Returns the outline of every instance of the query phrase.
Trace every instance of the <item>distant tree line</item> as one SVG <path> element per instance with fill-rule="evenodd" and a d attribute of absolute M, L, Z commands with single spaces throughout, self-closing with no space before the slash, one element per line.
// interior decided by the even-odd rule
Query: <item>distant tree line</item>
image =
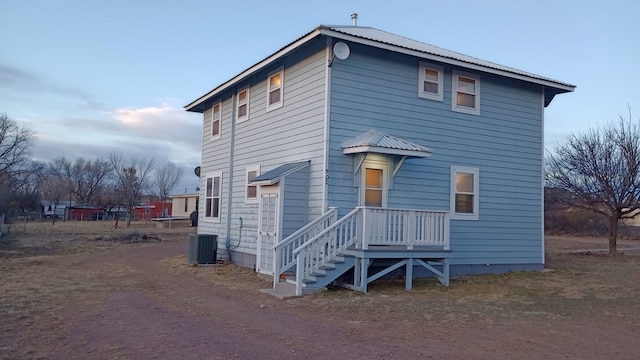
<path fill-rule="evenodd" d="M 31 149 L 34 139 L 33 132 L 18 125 L 18 123 L 5 114 L 0 114 L 0 213 L 39 211 L 42 200 L 46 200 L 56 207 L 62 202 L 71 201 L 81 204 L 89 204 L 101 206 L 109 210 L 116 208 L 120 210 L 125 209 L 127 214 L 131 215 L 133 207 L 137 205 L 143 195 L 157 195 L 161 201 L 166 202 L 169 194 L 178 186 L 183 176 L 183 169 L 171 163 L 156 168 L 154 159 L 143 157 L 125 157 L 115 151 L 105 158 L 88 159 L 81 157 L 70 159 L 59 157 L 49 162 L 34 161 L 31 157 Z M 127 227 L 132 217 L 127 216 Z"/>

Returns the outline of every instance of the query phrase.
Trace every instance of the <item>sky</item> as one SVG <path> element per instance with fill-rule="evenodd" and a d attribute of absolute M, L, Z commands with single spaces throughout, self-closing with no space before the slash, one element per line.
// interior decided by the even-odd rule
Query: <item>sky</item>
<path fill-rule="evenodd" d="M 283 1 L 120 0 L 98 1 L 74 0 L 1 0 L 0 5 L 0 110 L 36 134 L 32 157 L 44 161 L 63 156 L 69 159 L 105 157 L 114 151 L 126 156 L 153 157 L 159 166 L 171 160 L 185 169 L 185 178 L 175 193 L 194 192 L 199 180 L 192 172 L 201 159 L 202 115 L 184 111 L 184 106 L 319 25 L 351 25 L 351 13 L 358 13 L 358 26 L 369 26 L 454 51 L 575 85 L 575 92 L 557 96 L 545 112 L 545 146 L 549 150 L 572 134 L 629 116 L 635 121 L 640 120 L 640 30 L 637 23 L 640 12 L 640 0 L 587 1 L 569 0 L 453 0 L 389 1 L 367 0 Z"/>

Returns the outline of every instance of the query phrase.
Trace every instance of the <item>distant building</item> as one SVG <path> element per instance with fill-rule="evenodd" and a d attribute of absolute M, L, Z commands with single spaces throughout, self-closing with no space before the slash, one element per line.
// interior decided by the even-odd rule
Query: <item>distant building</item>
<path fill-rule="evenodd" d="M 75 202 L 71 201 L 58 201 L 58 202 L 43 200 L 41 203 L 41 210 L 43 217 L 48 218 L 63 218 L 65 215 L 67 207 L 75 205 Z"/>
<path fill-rule="evenodd" d="M 171 195 L 172 204 L 171 213 L 172 217 L 187 217 L 194 211 L 198 212 L 198 206 L 199 194 L 180 194 L 178 195 Z"/>

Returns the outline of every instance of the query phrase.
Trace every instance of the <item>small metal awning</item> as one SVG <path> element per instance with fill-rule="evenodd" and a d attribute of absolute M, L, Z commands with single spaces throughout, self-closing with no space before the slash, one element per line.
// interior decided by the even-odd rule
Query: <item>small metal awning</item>
<path fill-rule="evenodd" d="M 272 185 L 277 183 L 283 178 L 309 165 L 311 161 L 301 161 L 303 162 L 288 163 L 280 166 L 261 175 L 257 176 L 251 181 L 251 185 Z"/>
<path fill-rule="evenodd" d="M 432 149 L 377 131 L 379 130 L 372 129 L 342 143 L 343 154 L 375 153 L 404 156 L 411 158 L 423 158 L 430 157 L 432 153 Z"/>
<path fill-rule="evenodd" d="M 426 158 L 430 157 L 432 153 L 431 149 L 381 132 L 375 129 L 371 129 L 349 140 L 342 143 L 343 154 L 353 154 L 357 156 L 354 166 L 354 177 L 359 170 L 365 160 L 368 153 L 376 153 L 398 157 L 392 172 L 391 177 L 395 176 L 407 158 Z"/>

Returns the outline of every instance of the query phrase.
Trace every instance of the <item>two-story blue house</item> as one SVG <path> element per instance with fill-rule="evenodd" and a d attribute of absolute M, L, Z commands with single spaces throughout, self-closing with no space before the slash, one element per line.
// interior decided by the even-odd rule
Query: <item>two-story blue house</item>
<path fill-rule="evenodd" d="M 543 269 L 544 263 L 543 213 L 543 144 L 544 110 L 557 94 L 574 91 L 573 85 L 467 56 L 369 27 L 349 26 L 319 26 L 187 105 L 186 110 L 203 114 L 202 158 L 198 233 L 219 235 L 219 253 L 240 265 L 254 267 L 260 273 L 273 275 L 276 288 L 285 274 L 295 275 L 297 293 L 335 283 L 365 292 L 369 283 L 393 270 L 404 271 L 409 289 L 412 277 L 432 274 L 448 285 L 449 274 L 457 275 Z"/>

